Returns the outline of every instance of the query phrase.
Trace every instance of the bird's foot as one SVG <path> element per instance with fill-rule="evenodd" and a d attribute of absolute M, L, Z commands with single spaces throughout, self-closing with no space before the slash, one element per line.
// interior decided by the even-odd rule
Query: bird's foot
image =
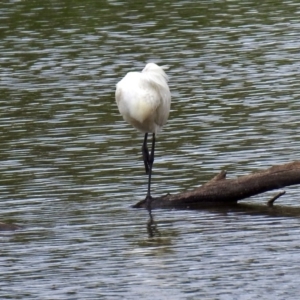
<path fill-rule="evenodd" d="M 151 225 L 153 222 L 153 218 L 152 214 L 151 203 L 153 199 L 150 195 L 147 195 L 145 199 L 146 208 L 149 214 L 149 219 L 150 217 L 149 221 Z"/>
<path fill-rule="evenodd" d="M 151 215 L 151 203 L 153 199 L 151 196 L 152 195 L 147 195 L 145 199 L 146 208 L 149 212 Z"/>

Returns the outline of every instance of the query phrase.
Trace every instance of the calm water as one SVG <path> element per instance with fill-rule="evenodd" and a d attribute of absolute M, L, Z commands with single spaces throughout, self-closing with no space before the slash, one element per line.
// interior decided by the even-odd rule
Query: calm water
<path fill-rule="evenodd" d="M 118 112 L 114 98 L 115 85 L 128 71 L 141 70 L 148 61 L 168 65 L 172 98 L 172 110 L 168 124 L 158 138 L 153 180 L 153 194 L 175 193 L 204 183 L 222 169 L 227 169 L 229 178 L 299 159 L 300 147 L 299 85 L 300 55 L 300 3 L 296 1 L 192 1 L 155 1 L 147 3 L 140 1 L 16 1 L 11 0 L 0 3 L 0 104 L 1 121 L 0 149 L 1 221 L 24 225 L 24 229 L 15 233 L 7 232 L 1 234 L 0 281 L 0 299 L 296 299 L 300 293 L 299 264 L 300 248 L 299 187 L 286 188 L 287 194 L 278 200 L 278 205 L 284 205 L 291 213 L 280 211 L 275 214 L 258 207 L 233 210 L 176 211 L 158 210 L 154 212 L 159 232 L 154 238 L 149 238 L 146 230 L 147 212 L 129 207 L 145 197 L 146 181 L 140 152 L 142 136 L 123 121 Z M 248 199 L 246 203 L 264 204 L 272 193 Z"/>

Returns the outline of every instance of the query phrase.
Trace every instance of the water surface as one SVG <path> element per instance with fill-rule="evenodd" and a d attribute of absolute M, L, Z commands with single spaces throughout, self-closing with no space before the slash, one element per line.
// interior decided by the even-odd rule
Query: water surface
<path fill-rule="evenodd" d="M 229 178 L 299 159 L 300 144 L 299 115 L 300 24 L 299 20 L 300 4 L 296 1 L 192 1 L 154 1 L 150 3 L 119 1 L 5 1 L 0 4 L 0 77 L 0 106 L 1 122 L 0 149 L 1 221 L 17 223 L 26 227 L 21 231 L 1 234 L 0 282 L 0 299 L 271 299 L 296 299 L 299 293 L 299 196 L 298 187 L 286 188 L 287 194 L 276 201 L 290 210 L 273 213 L 263 208 L 191 211 L 154 211 L 158 232 L 154 238 L 149 238 L 146 228 L 147 212 L 129 207 L 145 197 L 147 179 L 144 174 L 140 151 L 143 136 L 123 121 L 117 110 L 114 98 L 115 85 L 128 71 L 141 70 L 149 60 L 169 66 L 170 88 L 172 92 L 172 109 L 168 123 L 158 137 L 153 179 L 153 195 L 175 193 L 203 184 L 222 169 L 227 169 Z M 274 194 L 270 193 L 243 201 L 247 203 L 263 204 Z"/>

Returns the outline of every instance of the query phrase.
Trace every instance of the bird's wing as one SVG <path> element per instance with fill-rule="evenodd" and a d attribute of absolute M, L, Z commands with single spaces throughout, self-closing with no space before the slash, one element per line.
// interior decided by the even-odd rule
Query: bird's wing
<path fill-rule="evenodd" d="M 160 91 L 160 93 L 161 101 L 159 106 L 156 111 L 157 111 L 157 116 L 155 120 L 156 123 L 161 127 L 166 124 L 167 120 L 168 120 L 171 102 L 171 94 L 169 89 L 167 85 L 165 89 Z"/>
<path fill-rule="evenodd" d="M 155 102 L 155 107 L 156 115 L 154 120 L 157 125 L 161 127 L 166 123 L 169 115 L 171 100 L 171 94 L 167 82 L 167 77 L 163 70 L 163 75 L 159 72 L 152 72 L 142 73 L 145 80 L 149 86 L 153 91 L 153 105 Z"/>
<path fill-rule="evenodd" d="M 121 99 L 122 90 L 119 84 L 116 85 L 115 97 L 117 104 L 118 106 Z"/>

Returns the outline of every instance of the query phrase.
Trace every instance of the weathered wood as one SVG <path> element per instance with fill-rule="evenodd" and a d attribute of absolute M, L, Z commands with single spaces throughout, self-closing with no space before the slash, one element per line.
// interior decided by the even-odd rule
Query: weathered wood
<path fill-rule="evenodd" d="M 172 195 L 170 194 L 160 197 L 153 198 L 151 205 L 152 209 L 159 208 L 194 209 L 208 207 L 212 207 L 234 205 L 241 200 L 258 194 L 292 185 L 300 184 L 300 161 L 297 161 L 272 167 L 271 168 L 233 179 L 226 179 L 226 172 L 222 171 L 211 180 L 199 187 L 191 191 L 187 191 L 177 194 Z M 143 200 L 132 206 L 135 208 L 145 208 L 145 201 Z M 271 199 L 271 206 L 275 200 Z"/>

